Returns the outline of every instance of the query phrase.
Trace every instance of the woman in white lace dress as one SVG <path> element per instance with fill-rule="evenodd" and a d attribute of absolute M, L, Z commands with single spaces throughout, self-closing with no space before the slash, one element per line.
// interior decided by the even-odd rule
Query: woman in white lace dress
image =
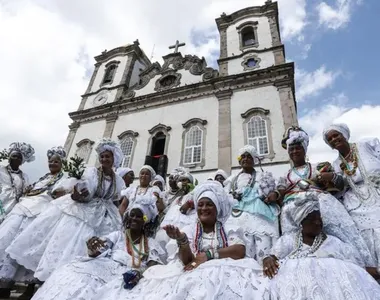
<path fill-rule="evenodd" d="M 327 235 L 323 230 L 323 224 L 319 207 L 319 202 L 315 195 L 311 194 L 304 200 L 296 200 L 296 204 L 292 213 L 294 223 L 298 225 L 298 231 L 281 237 L 271 251 L 271 255 L 264 259 L 264 272 L 271 279 L 270 288 L 273 299 L 284 300 L 316 300 L 325 299 L 344 300 L 348 299 L 363 300 L 372 300 L 380 298 L 380 286 L 365 269 L 361 256 L 351 244 L 345 243 L 333 236 Z"/>
<path fill-rule="evenodd" d="M 41 178 L 29 188 L 27 194 L 19 199 L 19 203 L 17 203 L 4 221 L 0 226 L 0 287 L 5 287 L 10 286 L 14 282 L 19 282 L 30 283 L 34 282 L 33 272 L 20 266 L 6 253 L 6 249 L 21 232 L 46 208 L 53 199 L 63 195 L 64 191 L 58 191 L 54 189 L 66 178 L 62 171 L 62 160 L 66 158 L 66 153 L 62 147 L 55 147 L 47 151 L 49 167 L 50 172 Z M 33 295 L 34 285 L 29 285 L 24 297 Z"/>
<path fill-rule="evenodd" d="M 139 186 L 132 186 L 126 189 L 121 192 L 122 198 L 122 202 L 119 208 L 119 211 L 122 217 L 127 210 L 129 206 L 142 197 L 146 197 L 148 195 L 156 201 L 158 207 L 164 207 L 162 200 L 160 201 L 159 195 L 161 191 L 157 186 L 152 186 L 151 183 L 155 177 L 156 173 L 152 167 L 145 164 L 139 171 Z"/>
<path fill-rule="evenodd" d="M 101 167 L 87 167 L 80 181 L 76 184 L 72 193 L 64 196 L 50 203 L 49 208 L 38 216 L 13 242 L 6 250 L 20 265 L 35 272 L 34 276 L 41 281 L 45 281 L 55 269 L 71 261 L 77 256 L 84 256 L 88 252 L 84 242 L 93 236 L 104 236 L 114 231 L 119 231 L 122 227 L 121 217 L 114 202 L 119 202 L 121 190 L 125 188 L 124 181 L 112 169 L 121 163 L 123 155 L 119 145 L 111 140 L 103 139 L 98 144 L 96 148 Z M 72 180 L 68 180 L 67 185 L 72 184 Z M 62 182 L 65 187 L 67 182 Z"/>
<path fill-rule="evenodd" d="M 94 295 L 96 291 L 113 279 L 118 279 L 125 273 L 133 269 L 136 274 L 136 283 L 146 269 L 153 265 L 162 263 L 160 256 L 164 254 L 157 244 L 151 237 L 157 224 L 157 214 L 156 201 L 150 197 L 141 197 L 131 204 L 126 214 L 125 223 L 126 227 L 125 231 L 118 231 L 101 238 L 93 237 L 87 241 L 88 256 L 75 259 L 74 261 L 61 267 L 54 272 L 38 291 L 32 299 L 35 300 L 62 300 L 91 299 Z"/>
<path fill-rule="evenodd" d="M 294 201 L 306 198 L 307 194 L 312 193 L 319 199 L 324 228 L 325 232 L 340 239 L 344 242 L 351 243 L 361 254 L 367 266 L 373 266 L 373 259 L 363 239 L 360 235 L 356 226 L 352 219 L 344 207 L 328 190 L 338 191 L 343 189 L 344 183 L 342 176 L 334 172 L 330 163 L 322 163 L 315 167 L 306 162 L 306 156 L 309 140 L 308 134 L 298 127 L 291 127 L 285 132 L 283 143 L 283 147 L 287 149 L 293 166 L 284 177 L 279 180 L 277 192 L 271 194 L 269 198 L 273 197 L 275 199 L 281 198 L 283 204 L 281 212 L 281 228 L 283 234 L 298 231 L 297 225 L 293 223 L 292 212 L 294 209 Z"/>
<path fill-rule="evenodd" d="M 167 209 L 167 211 L 160 225 L 160 230 L 157 232 L 156 239 L 165 250 L 166 246 L 170 239 L 163 228 L 167 225 L 173 225 L 177 227 L 181 230 L 188 225 L 194 223 L 196 219 L 196 211 L 194 210 L 193 195 L 191 191 L 194 183 L 194 178 L 186 169 L 182 169 L 178 174 L 177 179 L 177 184 L 179 188 L 179 192 L 174 199 L 169 201 L 171 203 Z M 168 256 L 174 255 L 172 253 L 168 252 Z"/>
<path fill-rule="evenodd" d="M 346 124 L 334 124 L 325 129 L 324 134 L 325 141 L 334 149 L 338 150 L 339 154 L 333 165 L 336 172 L 344 176 L 346 184 L 343 199 L 343 203 L 348 212 L 355 222 L 361 233 L 375 261 L 374 266 L 380 267 L 380 143 L 378 139 L 369 139 L 365 141 L 354 143 L 349 143 L 350 131 Z"/>
<path fill-rule="evenodd" d="M 232 176 L 225 181 L 225 189 L 237 200 L 233 208 L 231 218 L 227 221 L 227 225 L 242 228 L 250 243 L 246 250 L 249 255 L 261 263 L 263 258 L 270 250 L 279 235 L 279 228 L 278 221 L 279 207 L 275 203 L 269 205 L 265 203 L 266 198 L 270 191 L 274 190 L 276 186 L 274 176 L 269 172 L 262 172 L 259 177 L 254 167 L 255 163 L 259 163 L 259 158 L 255 148 L 249 144 L 239 150 L 238 160 L 242 168 L 237 176 Z"/>
<path fill-rule="evenodd" d="M 167 300 L 188 299 L 267 299 L 268 292 L 266 288 L 269 281 L 262 276 L 262 268 L 254 259 L 245 258 L 245 241 L 243 231 L 237 228 L 224 228 L 224 223 L 230 216 L 232 208 L 232 199 L 217 182 L 207 182 L 195 188 L 194 193 L 194 202 L 198 217 L 197 222 L 181 231 L 177 227 L 169 225 L 164 228 L 173 241 L 169 242 L 177 249 L 178 259 L 165 266 L 153 266 L 147 270 L 137 286 L 130 290 L 124 289 L 121 280 L 115 280 L 102 288 L 93 299 L 101 300 L 110 299 L 118 300 L 137 299 L 163 299 Z"/>
<path fill-rule="evenodd" d="M 35 160 L 34 153 L 35 153 L 34 148 L 30 144 L 15 142 L 9 146 L 7 153 L 9 163 L 5 166 L 0 166 L 0 224 L 6 216 L 13 208 L 25 192 L 29 184 L 28 176 L 19 168 L 24 162 L 31 162 Z"/>

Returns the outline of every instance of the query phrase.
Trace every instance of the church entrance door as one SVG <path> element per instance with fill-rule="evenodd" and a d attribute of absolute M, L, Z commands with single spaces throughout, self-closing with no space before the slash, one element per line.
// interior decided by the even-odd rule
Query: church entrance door
<path fill-rule="evenodd" d="M 152 143 L 150 155 L 146 158 L 146 164 L 151 165 L 156 172 L 156 173 L 160 175 L 164 178 L 165 178 L 167 173 L 168 159 L 166 155 L 165 154 L 166 136 L 163 132 L 159 131 L 152 139 Z"/>

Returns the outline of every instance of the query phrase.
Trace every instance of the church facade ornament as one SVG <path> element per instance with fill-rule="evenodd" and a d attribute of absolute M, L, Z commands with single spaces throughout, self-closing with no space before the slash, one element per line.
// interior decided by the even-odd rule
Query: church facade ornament
<path fill-rule="evenodd" d="M 182 74 L 175 72 L 177 71 L 172 70 L 168 70 L 164 72 L 164 73 L 155 83 L 155 91 L 161 91 L 170 89 L 178 86 L 181 84 L 180 79 L 181 81 Z"/>

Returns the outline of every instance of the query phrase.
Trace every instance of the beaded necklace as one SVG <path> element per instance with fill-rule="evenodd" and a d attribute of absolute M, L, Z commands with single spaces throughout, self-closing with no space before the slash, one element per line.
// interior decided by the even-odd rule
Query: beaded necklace
<path fill-rule="evenodd" d="M 60 172 L 53 176 L 52 177 L 43 187 L 38 189 L 34 189 L 34 186 L 38 183 L 44 180 L 50 176 L 52 175 L 49 173 L 42 177 L 36 182 L 32 185 L 32 189 L 28 194 L 27 192 L 26 196 L 33 196 L 38 195 L 44 192 L 57 183 L 63 176 L 63 172 L 61 170 Z"/>
<path fill-rule="evenodd" d="M 129 228 L 125 232 L 126 236 L 126 240 L 127 252 L 131 255 L 132 259 L 132 267 L 135 268 L 140 268 L 142 260 L 146 260 L 147 259 L 149 254 L 147 253 L 149 248 L 148 247 L 148 241 L 145 235 L 143 234 L 140 238 L 139 249 L 135 246 L 134 242 L 131 237 Z M 138 257 L 138 262 L 136 265 L 135 261 L 135 258 L 134 254 L 137 253 Z M 142 246 L 144 246 L 144 253 L 142 250 Z"/>
<path fill-rule="evenodd" d="M 213 247 L 213 243 L 212 241 L 211 247 L 216 250 L 217 249 L 228 247 L 228 243 L 227 236 L 223 226 L 218 220 L 215 224 L 213 239 L 214 241 L 214 236 L 216 232 L 216 237 L 218 245 L 215 247 Z M 203 246 L 203 228 L 202 224 L 199 220 L 196 225 L 196 231 L 194 243 L 195 251 L 196 255 L 202 252 Z"/>
<path fill-rule="evenodd" d="M 295 249 L 289 256 L 290 259 L 304 258 L 316 252 L 320 247 L 325 240 L 326 240 L 327 236 L 322 232 L 316 237 L 315 238 L 311 247 L 306 251 L 305 250 L 302 254 L 303 242 L 302 233 L 303 232 L 299 231 L 295 242 Z"/>
<path fill-rule="evenodd" d="M 136 188 L 134 196 L 134 200 L 135 200 L 137 195 L 141 195 L 140 191 L 138 194 L 139 189 L 140 190 L 142 190 L 142 189 L 140 186 Z M 148 191 L 150 187 L 148 186 L 145 190 L 143 194 L 144 197 Z"/>
<path fill-rule="evenodd" d="M 358 167 L 358 157 L 356 144 L 351 144 L 350 146 L 350 150 L 349 154 L 345 157 L 343 157 L 340 153 L 339 155 L 342 161 L 342 162 L 340 165 L 341 170 L 348 176 L 354 176 Z M 349 162 L 349 161 L 352 162 L 353 166 L 352 168 L 350 167 Z M 348 158 L 347 160 L 345 159 Z"/>
<path fill-rule="evenodd" d="M 6 168 L 8 174 L 10 179 L 11 185 L 15 193 L 15 197 L 17 202 L 21 197 L 23 194 L 25 186 L 25 179 L 23 173 L 20 169 L 16 171 L 12 170 L 12 169 L 9 164 Z M 14 180 L 12 176 L 12 172 L 14 174 L 19 174 L 21 179 L 22 183 L 20 191 L 19 192 L 14 182 Z"/>
<path fill-rule="evenodd" d="M 103 194 L 104 190 L 103 189 L 103 181 L 105 181 L 105 178 L 103 170 L 100 167 L 97 171 L 98 179 L 98 184 L 97 189 L 95 195 L 96 195 L 101 198 L 106 199 L 114 198 L 116 194 L 116 177 L 113 171 L 112 170 L 111 179 L 111 183 L 108 189 L 105 194 Z"/>

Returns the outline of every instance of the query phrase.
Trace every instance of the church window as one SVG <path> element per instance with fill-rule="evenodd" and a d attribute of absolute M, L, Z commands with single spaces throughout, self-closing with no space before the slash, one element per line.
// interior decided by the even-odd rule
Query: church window
<path fill-rule="evenodd" d="M 250 26 L 248 26 L 244 28 L 241 33 L 242 36 L 243 46 L 249 46 L 255 44 L 256 41 L 255 36 L 254 28 Z"/>
<path fill-rule="evenodd" d="M 244 71 L 249 71 L 260 68 L 260 64 L 261 60 L 257 55 L 252 55 L 251 53 L 251 55 L 244 57 L 243 56 L 243 60 L 241 64 L 243 68 Z"/>
<path fill-rule="evenodd" d="M 239 36 L 240 44 L 240 50 L 243 51 L 247 48 L 256 47 L 258 47 L 259 43 L 258 42 L 258 33 L 257 35 L 258 22 L 256 21 L 249 21 L 241 24 L 237 27 L 236 28 L 238 32 Z"/>
<path fill-rule="evenodd" d="M 198 126 L 194 126 L 190 128 L 190 129 L 186 134 L 185 142 L 184 163 L 185 164 L 191 164 L 200 163 L 202 159 L 202 144 L 203 132 Z"/>
<path fill-rule="evenodd" d="M 115 61 L 115 60 L 110 62 L 105 65 L 105 70 L 103 79 L 101 85 L 112 84 L 113 81 L 115 76 L 118 65 L 121 62 L 119 61 Z"/>
<path fill-rule="evenodd" d="M 271 126 L 270 111 L 260 107 L 255 107 L 249 109 L 241 115 L 244 120 L 243 124 L 244 140 L 244 144 L 248 144 L 254 146 L 260 156 L 270 159 L 274 158 L 273 141 L 271 129 L 272 125 Z"/>
<path fill-rule="evenodd" d="M 246 63 L 247 67 L 251 68 L 256 66 L 257 65 L 257 61 L 253 58 L 249 58 L 251 59 L 248 59 Z"/>
<path fill-rule="evenodd" d="M 139 134 L 130 130 L 124 132 L 118 136 L 120 144 L 121 149 L 123 153 L 123 159 L 121 165 L 123 167 L 131 167 L 132 164 L 133 154 L 136 144 L 136 138 Z"/>
<path fill-rule="evenodd" d="M 205 165 L 206 136 L 206 130 L 207 120 L 203 120 L 199 118 L 193 118 L 182 124 L 184 131 L 182 137 L 182 146 L 181 165 L 189 168 L 204 167 Z"/>
<path fill-rule="evenodd" d="M 267 155 L 269 152 L 269 150 L 267 128 L 266 120 L 264 119 L 260 116 L 254 116 L 253 115 L 247 124 L 247 135 L 248 144 L 249 144 L 255 147 L 260 155 Z"/>
<path fill-rule="evenodd" d="M 161 86 L 165 87 L 169 87 L 175 84 L 175 83 L 177 79 L 178 78 L 172 75 L 171 75 L 164 77 L 160 82 Z"/>
<path fill-rule="evenodd" d="M 78 148 L 77 147 L 76 155 L 84 160 L 84 163 L 88 163 L 89 158 L 91 154 L 93 143 L 94 145 L 94 142 L 87 139 L 85 139 L 76 144 Z"/>

